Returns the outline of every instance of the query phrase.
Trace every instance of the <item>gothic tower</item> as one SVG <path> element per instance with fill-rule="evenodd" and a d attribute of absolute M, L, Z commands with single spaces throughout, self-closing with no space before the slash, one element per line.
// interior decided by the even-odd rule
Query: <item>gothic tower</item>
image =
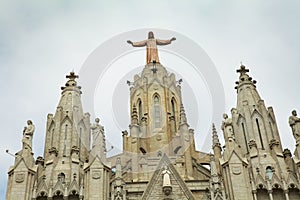
<path fill-rule="evenodd" d="M 256 88 L 256 81 L 251 78 L 248 74 L 249 70 L 242 65 L 237 71 L 240 75 L 239 79 L 236 83 L 237 97 L 237 106 L 231 110 L 232 119 L 225 114 L 222 126 L 225 142 L 225 149 L 222 160 L 221 158 L 222 172 L 224 178 L 226 191 L 230 199 L 288 199 L 288 188 L 287 183 L 291 176 L 295 177 L 295 173 L 288 168 L 287 161 L 284 157 L 280 138 L 274 113 L 272 107 L 266 107 Z"/>
<path fill-rule="evenodd" d="M 90 128 L 90 114 L 83 112 L 81 101 L 81 87 L 77 85 L 76 79 L 78 76 L 71 72 L 64 87 L 61 87 L 62 93 L 55 114 L 48 114 L 46 128 L 46 133 L 44 151 L 44 157 L 39 157 L 34 161 L 31 144 L 34 128 L 32 122 L 28 120 L 28 126 L 23 133 L 23 147 L 21 151 L 16 154 L 16 160 L 14 165 L 9 172 L 10 175 L 7 193 L 7 200 L 24 199 L 28 200 L 33 199 L 39 200 L 46 199 L 67 199 L 71 200 L 88 199 L 107 199 L 109 195 L 109 183 L 110 165 L 106 158 L 104 134 L 104 129 L 99 123 L 99 118 Z M 93 138 L 92 147 L 90 143 L 91 133 L 93 134 Z"/>

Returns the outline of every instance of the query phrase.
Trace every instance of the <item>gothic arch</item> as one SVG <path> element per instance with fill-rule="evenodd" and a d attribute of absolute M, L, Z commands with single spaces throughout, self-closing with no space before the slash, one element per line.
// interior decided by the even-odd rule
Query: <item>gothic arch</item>
<path fill-rule="evenodd" d="M 257 199 L 261 199 L 261 200 L 265 199 L 269 199 L 269 195 L 267 189 L 262 188 L 258 188 L 260 189 L 257 189 Z"/>
<path fill-rule="evenodd" d="M 139 97 L 136 103 L 138 112 L 138 120 L 140 124 L 141 122 L 141 120 L 143 116 L 143 109 L 141 97 L 140 99 Z"/>
<path fill-rule="evenodd" d="M 255 110 L 252 115 L 252 122 L 254 130 L 254 133 L 257 133 L 254 136 L 256 141 L 259 141 L 260 146 L 258 146 L 262 149 L 268 148 L 267 147 L 264 143 L 264 141 L 268 141 L 267 135 L 265 129 L 265 124 L 263 118 L 260 113 L 259 113 Z"/>
<path fill-rule="evenodd" d="M 48 193 L 44 190 L 43 190 L 39 191 L 39 193 L 37 195 L 37 200 L 45 200 L 43 199 L 47 200 Z"/>
<path fill-rule="evenodd" d="M 171 98 L 171 114 L 174 116 L 176 116 L 177 110 L 178 112 L 177 107 L 177 102 L 174 96 Z"/>
<path fill-rule="evenodd" d="M 54 127 L 55 129 L 55 123 L 53 119 L 52 119 L 48 129 L 49 133 Z"/>
<path fill-rule="evenodd" d="M 261 113 L 256 109 L 254 109 L 251 115 L 252 120 L 253 119 L 257 118 L 257 116 L 262 119 L 263 117 Z"/>

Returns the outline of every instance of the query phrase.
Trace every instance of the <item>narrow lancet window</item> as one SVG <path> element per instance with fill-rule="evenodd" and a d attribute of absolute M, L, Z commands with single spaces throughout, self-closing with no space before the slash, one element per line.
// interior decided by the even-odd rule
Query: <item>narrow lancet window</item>
<path fill-rule="evenodd" d="M 241 124 L 242 126 L 243 133 L 245 145 L 246 146 L 247 154 L 249 151 L 247 141 L 245 129 L 244 123 Z"/>
<path fill-rule="evenodd" d="M 172 115 L 173 117 L 174 115 L 174 121 L 175 131 L 176 129 L 176 119 L 175 112 L 176 114 L 175 110 L 175 106 L 174 97 L 171 101 Z"/>
<path fill-rule="evenodd" d="M 269 124 L 272 136 L 272 139 L 275 139 L 274 134 L 273 128 L 271 122 L 269 122 Z"/>
<path fill-rule="evenodd" d="M 64 144 L 63 155 L 66 156 L 66 152 L 67 138 L 68 124 L 66 124 L 65 127 L 65 131 Z"/>
<path fill-rule="evenodd" d="M 263 140 L 262 137 L 259 123 L 258 118 L 256 118 L 256 121 L 258 132 L 261 145 L 261 148 L 264 150 Z"/>
<path fill-rule="evenodd" d="M 154 110 L 155 114 L 154 112 L 155 116 L 155 128 L 160 128 L 161 124 L 160 110 L 159 99 L 157 95 L 155 95 L 154 100 Z"/>
<path fill-rule="evenodd" d="M 142 109 L 142 102 L 139 98 L 138 105 L 138 113 L 139 117 L 138 115 L 139 119 L 138 117 L 139 121 L 139 124 L 141 124 L 141 121 L 143 116 L 142 112 L 143 114 Z"/>

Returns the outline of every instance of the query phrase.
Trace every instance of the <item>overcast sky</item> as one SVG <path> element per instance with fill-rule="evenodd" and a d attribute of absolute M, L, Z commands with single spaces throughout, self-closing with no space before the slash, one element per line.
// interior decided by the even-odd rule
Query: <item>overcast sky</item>
<path fill-rule="evenodd" d="M 94 50 L 104 42 L 122 33 L 138 29 L 150 30 L 155 29 L 165 29 L 180 33 L 199 45 L 203 49 L 214 64 L 223 84 L 225 95 L 218 98 L 225 100 L 225 112 L 229 113 L 231 108 L 236 105 L 236 93 L 233 86 L 239 75 L 234 71 L 239 67 L 241 60 L 250 70 L 250 74 L 257 82 L 257 88 L 266 105 L 273 106 L 282 139 L 283 147 L 289 147 L 293 152 L 295 143 L 287 121 L 292 109 L 300 110 L 299 76 L 300 72 L 300 50 L 299 1 L 260 0 L 236 1 L 180 1 L 108 1 L 61 1 L 30 1 L 0 0 L 0 82 L 2 113 L 1 117 L 0 166 L 0 199 L 4 199 L 7 181 L 7 173 L 9 166 L 13 164 L 14 158 L 5 153 L 6 148 L 13 154 L 21 149 L 22 131 L 27 119 L 32 119 L 36 127 L 34 138 L 34 146 L 35 156 L 43 154 L 46 118 L 48 113 L 54 113 L 60 97 L 60 87 L 66 82 L 65 75 L 71 71 L 79 72 L 83 64 Z M 209 98 L 209 87 L 205 87 L 205 81 L 199 81 L 199 85 L 193 85 L 186 76 L 167 64 L 175 65 L 181 62 L 179 58 L 177 62 L 171 62 L 172 55 L 161 51 L 160 58 L 164 65 L 184 79 L 184 86 L 191 94 L 184 97 L 184 101 L 191 127 L 195 129 L 195 133 L 198 149 L 202 150 L 201 139 L 208 134 L 212 121 L 212 110 L 214 106 Z M 116 124 L 108 124 L 112 114 L 104 113 L 99 106 L 95 105 L 95 110 L 91 111 L 84 108 L 84 112 L 91 112 L 100 117 L 107 135 L 113 135 L 118 141 L 108 140 L 109 145 L 117 146 L 122 143 L 120 131 L 128 128 L 128 119 L 115 119 Z M 114 65 L 126 65 L 139 67 L 137 73 L 145 61 L 145 51 L 139 51 L 126 55 L 115 62 Z M 131 76 L 133 71 L 126 71 L 127 66 L 123 66 L 125 70 L 119 71 L 119 83 L 114 85 L 105 85 L 113 91 L 124 91 L 116 87 L 124 83 L 123 79 Z M 192 94 L 199 86 L 204 88 L 203 95 L 203 102 L 198 102 L 197 94 Z M 220 137 L 222 137 L 220 126 L 222 116 L 215 121 Z M 199 111 L 195 114 L 191 105 L 196 101 Z M 97 91 L 94 98 L 101 98 L 101 90 Z M 126 90 L 123 95 L 128 95 L 128 87 L 124 84 Z M 128 99 L 124 98 L 124 105 L 128 104 Z M 134 41 L 142 38 L 127 38 Z M 83 106 L 85 101 L 83 85 Z M 208 106 L 206 110 L 201 109 Z"/>

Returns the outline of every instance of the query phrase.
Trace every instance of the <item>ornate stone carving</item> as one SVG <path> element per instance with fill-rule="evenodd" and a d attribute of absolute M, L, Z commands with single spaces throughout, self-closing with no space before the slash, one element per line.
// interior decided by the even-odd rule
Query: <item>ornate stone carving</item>
<path fill-rule="evenodd" d="M 25 173 L 23 172 L 18 172 L 20 173 L 16 173 L 15 177 L 15 181 L 18 183 L 22 183 L 24 181 L 25 177 Z"/>
<path fill-rule="evenodd" d="M 300 142 L 300 118 L 297 117 L 297 113 L 296 110 L 293 110 L 292 112 L 292 116 L 289 117 L 289 122 L 290 126 L 292 129 L 293 135 L 295 139 L 297 144 Z"/>
<path fill-rule="evenodd" d="M 52 147 L 49 149 L 49 153 L 50 155 L 53 154 L 56 156 L 58 155 L 58 149 L 57 151 L 56 147 Z"/>
<path fill-rule="evenodd" d="M 35 130 L 35 127 L 30 119 L 29 121 L 28 119 L 27 124 L 29 126 L 25 127 L 24 128 L 23 133 L 23 137 L 22 141 L 23 145 L 23 149 L 28 149 L 32 150 L 32 140 L 33 134 Z"/>
<path fill-rule="evenodd" d="M 273 139 L 271 140 L 269 145 L 271 149 L 272 149 L 277 146 L 279 145 L 279 141 L 275 139 Z"/>
<path fill-rule="evenodd" d="M 99 155 L 104 156 L 105 152 L 106 152 L 104 131 L 104 127 L 99 123 L 101 119 L 97 118 L 95 119 L 95 123 L 91 125 L 91 127 L 93 139 L 92 147 L 95 154 L 101 154 Z"/>
<path fill-rule="evenodd" d="M 168 196 L 172 192 L 172 188 L 171 184 L 170 175 L 171 174 L 167 167 L 168 166 L 165 166 L 163 172 L 162 170 L 163 180 L 163 190 L 164 194 Z"/>
<path fill-rule="evenodd" d="M 232 140 L 236 139 L 234 137 L 234 133 L 232 124 L 232 120 L 230 117 L 229 119 L 227 114 L 223 114 L 223 116 L 224 120 L 223 120 L 221 128 L 222 128 L 224 134 L 225 140 L 226 141 L 230 140 L 228 139 L 234 139 Z"/>
<path fill-rule="evenodd" d="M 241 166 L 232 166 L 232 168 L 231 169 L 234 175 L 237 175 L 241 174 Z"/>
<path fill-rule="evenodd" d="M 253 148 L 257 148 L 257 146 L 256 141 L 252 139 L 253 140 L 250 140 L 248 144 L 251 150 Z"/>
<path fill-rule="evenodd" d="M 92 173 L 92 178 L 95 179 L 100 179 L 101 177 L 101 171 L 95 171 L 93 172 Z"/>

